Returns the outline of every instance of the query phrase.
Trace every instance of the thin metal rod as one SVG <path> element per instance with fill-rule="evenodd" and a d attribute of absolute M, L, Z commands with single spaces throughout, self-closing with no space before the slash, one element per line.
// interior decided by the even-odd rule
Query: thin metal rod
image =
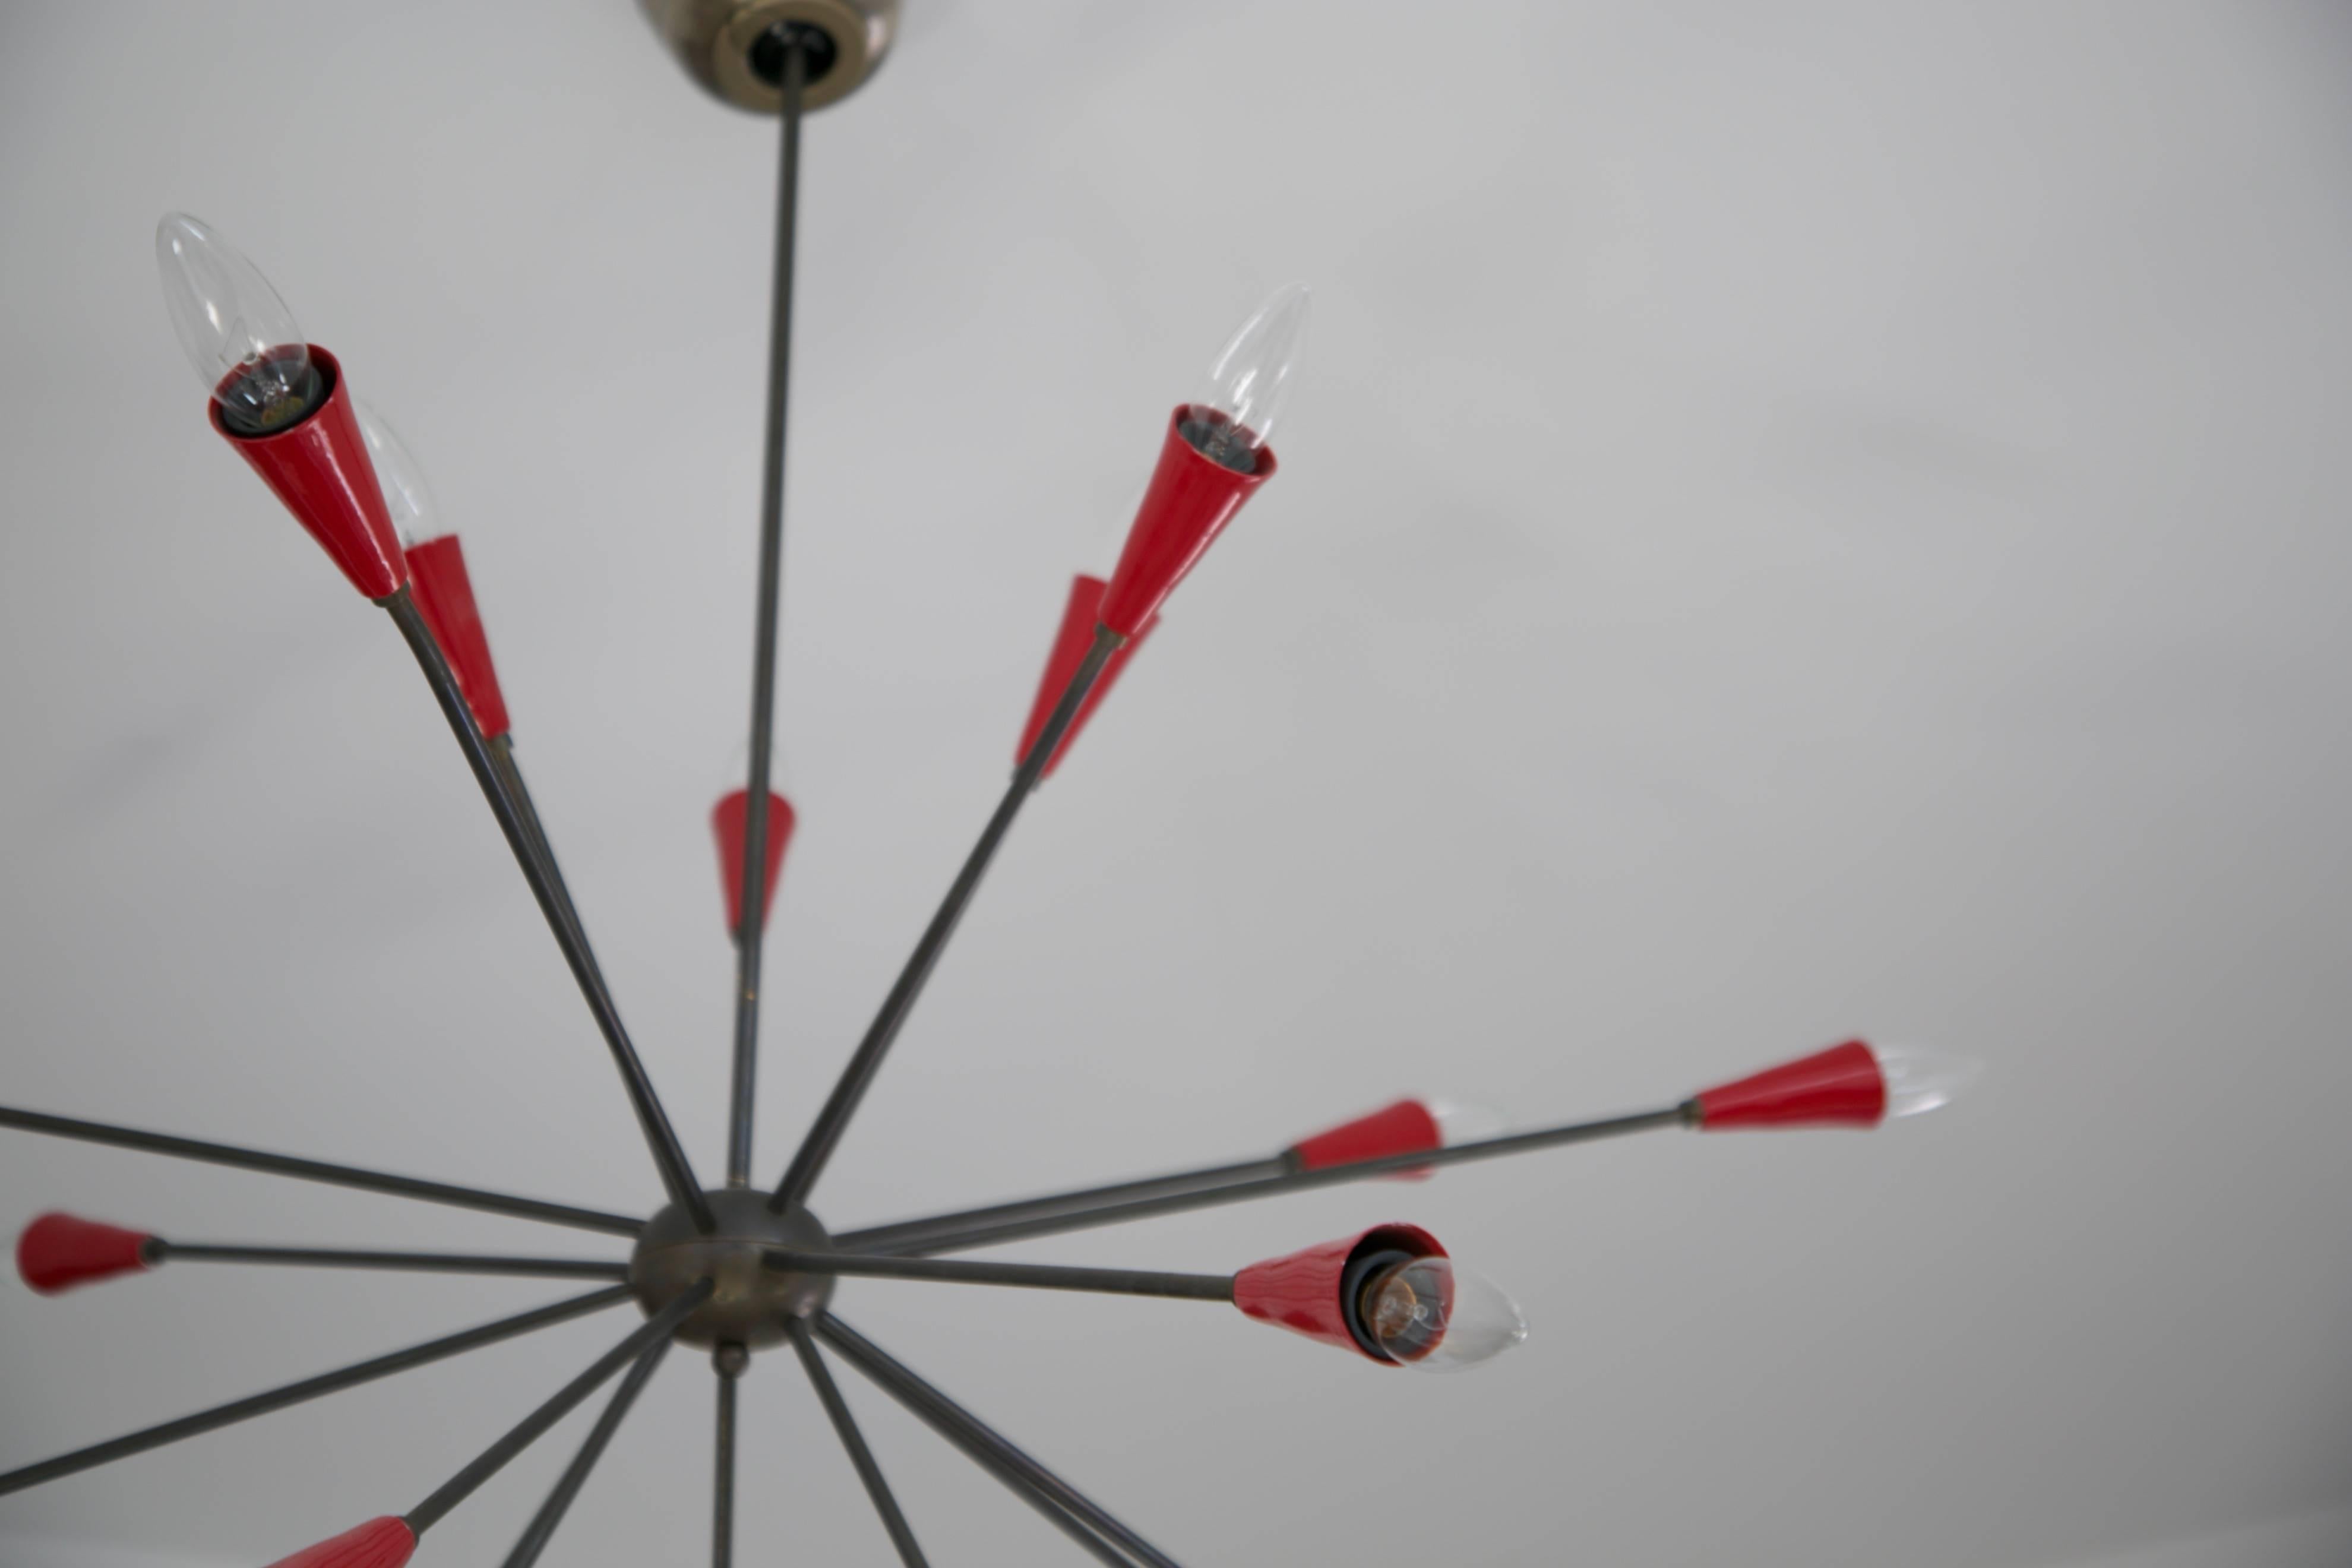
<path fill-rule="evenodd" d="M 405 585 L 381 601 L 412 649 L 551 928 L 614 1058 L 658 1169 L 673 1200 L 685 1208 L 700 1232 L 713 1231 L 716 1221 L 600 973 L 584 936 L 565 916 L 570 903 L 552 862 L 543 867 L 518 807 L 504 788 L 488 746 L 477 728 L 456 679 Z"/>
<path fill-rule="evenodd" d="M 939 1258 L 857 1256 L 835 1252 L 811 1252 L 772 1249 L 762 1253 L 762 1267 L 792 1272 L 904 1279 L 1231 1302 L 1234 1297 L 1231 1276 Z"/>
<path fill-rule="evenodd" d="M 492 763 L 500 784 L 515 807 L 543 876 L 547 878 L 559 900 L 560 912 L 593 967 L 597 964 L 593 951 L 588 945 L 580 918 L 517 760 L 510 734 L 501 734 L 488 741 Z M 599 984 L 603 984 L 601 967 L 597 968 Z"/>
<path fill-rule="evenodd" d="M 1008 789 L 802 1144 L 768 1206 L 780 1213 L 804 1202 L 938 963 L 996 851 L 1108 661 L 1124 639 L 1108 627 L 1098 627 L 1094 644 L 1067 685 L 1029 754 L 1023 759 Z"/>
<path fill-rule="evenodd" d="M 737 1405 L 740 1376 L 720 1369 L 715 1378 L 717 1388 L 714 1463 L 712 1553 L 713 1568 L 731 1568 L 736 1460 Z"/>
<path fill-rule="evenodd" d="M 712 1293 L 713 1282 L 704 1279 L 656 1312 L 404 1516 L 412 1532 L 421 1535 L 624 1366 L 670 1337 L 677 1328 Z"/>
<path fill-rule="evenodd" d="M 1205 1190 L 1105 1204 L 1097 1207 L 1011 1222 L 976 1225 L 903 1247 L 916 1254 L 957 1250 L 1355 1181 L 1392 1173 L 1496 1157 L 1685 1124 L 1685 1110 L 1677 1108 L 1554 1128 L 1263 1178 Z M 834 1246 L 844 1252 L 866 1249 L 869 1233 L 851 1232 L 834 1238 Z"/>
<path fill-rule="evenodd" d="M 612 1287 L 477 1327 L 215 1407 L 5 1473 L 0 1473 L 0 1494 L 10 1493 L 299 1404 L 323 1395 L 569 1320 L 627 1300 L 632 1294 L 626 1287 Z"/>
<path fill-rule="evenodd" d="M 819 1316 L 814 1331 L 879 1386 L 1003 1479 L 1017 1477 L 1028 1494 L 1044 1500 L 1151 1568 L 1177 1568 L 1173 1561 L 1008 1440 L 830 1313 Z M 1108 1562 L 1118 1563 L 1118 1556 L 1098 1552 Z"/>
<path fill-rule="evenodd" d="M 856 1250 L 872 1253 L 897 1252 L 977 1226 L 1084 1211 L 1118 1202 L 1202 1191 L 1284 1174 L 1297 1168 L 1286 1152 L 1260 1159 L 1013 1201 L 871 1227 L 856 1232 Z"/>
<path fill-rule="evenodd" d="M 634 1236 L 643 1228 L 644 1219 L 301 1158 L 1 1106 L 0 1127 L 131 1149 L 184 1159 L 618 1235 Z"/>
<path fill-rule="evenodd" d="M 927 1568 L 927 1562 L 908 1524 L 805 1324 L 796 1318 L 787 1321 L 787 1332 L 811 1383 L 900 1558 L 904 1568 Z"/>
<path fill-rule="evenodd" d="M 730 1186 L 750 1185 L 762 949 L 767 899 L 766 858 L 779 626 L 801 114 L 806 60 L 798 28 L 787 26 L 782 67 L 779 165 L 774 245 L 749 766 L 739 913 L 737 1002 L 730 1111 L 727 1180 Z"/>
<path fill-rule="evenodd" d="M 143 1251 L 149 1262 L 197 1261 L 505 1276 L 626 1279 L 629 1267 L 625 1260 L 571 1259 L 468 1254 L 443 1254 L 182 1243 L 152 1237 Z"/>
<path fill-rule="evenodd" d="M 670 1342 L 665 1341 L 656 1343 L 634 1363 L 578 1450 L 504 1561 L 501 1568 L 531 1568 L 541 1554 L 568 1510 L 638 1395 L 666 1356 Z"/>

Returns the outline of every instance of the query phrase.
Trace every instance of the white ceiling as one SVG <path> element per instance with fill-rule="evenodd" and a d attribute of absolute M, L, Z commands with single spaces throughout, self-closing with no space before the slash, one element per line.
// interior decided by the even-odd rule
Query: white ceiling
<path fill-rule="evenodd" d="M 779 1167 L 999 791 L 1069 573 L 1107 567 L 1166 412 L 1262 291 L 1308 279 L 1318 313 L 1272 486 L 1204 567 L 1011 844 L 819 1194 L 840 1226 L 1255 1152 L 1406 1090 L 1487 1099 L 1525 1124 L 1642 1107 L 1856 1031 L 1945 1044 L 1996 1064 L 1963 1108 L 1870 1137 L 1654 1138 L 1029 1244 L 1004 1256 L 1218 1270 L 1391 1216 L 1428 1223 L 1525 1302 L 1530 1342 L 1475 1378 L 1397 1378 L 1208 1307 L 856 1281 L 842 1311 L 1186 1562 L 2023 1566 L 2303 1513 L 2346 1556 L 2352 1413 L 2347 800 L 2347 381 L 2352 34 L 2339 11 L 2256 5 L 1020 5 L 912 0 L 901 47 L 872 87 L 809 128 L 782 685 L 782 765 L 802 815 L 772 943 L 760 1159 Z M 719 1166 L 730 970 L 704 818 L 746 708 L 772 135 L 694 91 L 624 0 L 275 5 L 11 6 L 0 19 L 0 1100 L 634 1211 L 657 1193 L 604 1056 L 403 649 L 208 430 L 154 292 L 151 225 L 184 206 L 242 243 L 421 456 L 473 559 L 531 776 L 647 1061 L 707 1175 Z M 257 1563 L 422 1496 L 627 1326 L 613 1314 L 1 1500 L 0 1535 Z M 0 1288 L 0 1468 L 551 1298 L 549 1285 L 186 1268 L 51 1301 Z M 186 1238 L 600 1251 L 572 1233 L 13 1134 L 0 1136 L 0 1224 L 58 1205 Z M 764 1358 L 745 1387 L 744 1563 L 885 1563 L 888 1549 L 790 1358 Z M 709 1388 L 676 1356 L 571 1516 L 551 1563 L 695 1563 L 706 1548 Z M 849 1389 L 916 1527 L 941 1563 L 1062 1561 L 1066 1543 L 868 1388 Z M 573 1447 L 578 1416 L 433 1532 L 421 1562 L 494 1563 Z"/>

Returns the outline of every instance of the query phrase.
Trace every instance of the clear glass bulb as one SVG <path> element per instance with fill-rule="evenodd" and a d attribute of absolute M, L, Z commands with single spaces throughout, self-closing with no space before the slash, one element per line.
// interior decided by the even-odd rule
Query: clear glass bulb
<path fill-rule="evenodd" d="M 1506 1120 L 1498 1111 L 1482 1104 L 1444 1100 L 1433 1100 L 1425 1102 L 1432 1117 L 1437 1122 L 1442 1144 L 1448 1147 L 1500 1136 L 1507 1129 Z"/>
<path fill-rule="evenodd" d="M 231 430 L 255 436 L 289 426 L 318 405 L 325 389 L 291 311 L 253 263 L 201 221 L 184 213 L 172 213 L 159 221 L 155 247 L 165 305 L 181 344 Z"/>
<path fill-rule="evenodd" d="M 1941 1107 L 1971 1086 L 1982 1073 L 1984 1065 L 1979 1059 L 1932 1050 L 1902 1046 L 1872 1047 L 1885 1085 L 1885 1119 L 1890 1120 L 1923 1113 Z"/>
<path fill-rule="evenodd" d="M 1237 472 L 1255 472 L 1257 452 L 1269 439 L 1284 403 L 1305 335 L 1310 296 L 1306 285 L 1294 282 L 1276 290 L 1240 327 L 1211 366 L 1205 395 L 1188 405 L 1180 429 L 1196 449 Z"/>
<path fill-rule="evenodd" d="M 1444 1258 L 1431 1256 L 1399 1262 L 1372 1275 L 1360 1288 L 1358 1301 L 1360 1321 L 1375 1345 L 1399 1365 L 1436 1372 L 1458 1371 L 1482 1363 L 1525 1341 L 1528 1328 L 1516 1303 L 1493 1281 Z"/>
<path fill-rule="evenodd" d="M 446 531 L 440 524 L 438 510 L 417 461 L 379 414 L 367 403 L 354 399 L 354 409 L 382 493 L 402 548 L 412 548 Z"/>

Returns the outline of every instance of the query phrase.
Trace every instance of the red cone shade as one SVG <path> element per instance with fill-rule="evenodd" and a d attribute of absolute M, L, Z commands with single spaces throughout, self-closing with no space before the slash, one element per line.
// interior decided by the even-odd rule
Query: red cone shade
<path fill-rule="evenodd" d="M 722 797 L 713 810 L 712 819 L 728 910 L 728 929 L 730 933 L 740 930 L 742 914 L 742 865 L 747 828 L 749 791 L 738 789 Z M 773 906 L 785 850 L 795 824 L 794 811 L 782 795 L 770 792 L 765 846 L 761 930 Z"/>
<path fill-rule="evenodd" d="M 16 1251 L 20 1276 L 32 1289 L 42 1294 L 55 1294 L 84 1283 L 150 1268 L 142 1252 L 150 1235 L 50 1212 L 37 1218 L 21 1233 Z"/>
<path fill-rule="evenodd" d="M 1106 584 L 1101 579 L 1083 574 L 1075 577 L 1060 626 L 1015 756 L 1016 767 L 1036 744 L 1056 704 L 1093 644 Z M 1129 660 L 1139 649 L 1156 625 L 1156 617 L 1113 653 L 1042 773 L 1051 778 L 1060 760 L 1109 690 Z"/>
<path fill-rule="evenodd" d="M 407 578 L 405 564 L 336 358 L 314 342 L 308 353 L 330 389 L 318 410 L 284 430 L 258 437 L 239 436 L 224 422 L 217 401 L 209 405 L 214 426 L 253 468 L 363 595 L 374 601 L 394 594 Z"/>
<path fill-rule="evenodd" d="M 1876 1127 L 1886 1110 L 1886 1085 L 1875 1056 L 1864 1042 L 1853 1040 L 1703 1092 L 1697 1098 L 1701 1129 L 1710 1131 L 1766 1127 L 1814 1126 Z"/>
<path fill-rule="evenodd" d="M 1158 465 L 1128 536 L 1118 566 L 1102 597 L 1099 622 L 1129 637 L 1137 637 L 1155 616 L 1162 601 L 1195 563 L 1249 497 L 1277 471 L 1271 447 L 1258 448 L 1255 473 L 1240 474 L 1194 449 L 1179 429 L 1189 407 L 1181 405 L 1170 416 Z M 1195 417 L 1222 418 L 1210 410 L 1195 410 Z"/>
<path fill-rule="evenodd" d="M 416 605 L 455 673 L 480 731 L 486 739 L 496 739 L 509 732 L 509 721 L 457 537 L 448 533 L 410 547 L 404 553 Z"/>
<path fill-rule="evenodd" d="M 269 1568 L 401 1568 L 410 1561 L 415 1547 L 415 1536 L 404 1521 L 395 1516 L 383 1516 L 278 1561 Z"/>
<path fill-rule="evenodd" d="M 1250 1266 L 1234 1275 L 1234 1302 L 1245 1315 L 1365 1356 L 1383 1365 L 1395 1364 L 1364 1347 L 1351 1331 L 1342 1288 L 1351 1261 L 1374 1252 L 1399 1251 L 1416 1257 L 1446 1256 L 1444 1247 L 1430 1233 L 1410 1225 L 1389 1225 Z"/>
<path fill-rule="evenodd" d="M 1420 1100 L 1408 1099 L 1300 1141 L 1290 1149 L 1300 1169 L 1310 1171 L 1395 1154 L 1437 1149 L 1444 1144 L 1443 1134 L 1435 1116 Z M 1397 1173 L 1409 1179 L 1425 1179 L 1432 1173 L 1426 1168 Z"/>

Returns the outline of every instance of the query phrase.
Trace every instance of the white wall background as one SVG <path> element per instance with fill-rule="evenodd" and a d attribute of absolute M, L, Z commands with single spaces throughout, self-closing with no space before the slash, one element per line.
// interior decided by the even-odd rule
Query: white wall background
<path fill-rule="evenodd" d="M 1997 1064 L 1966 1107 L 1871 1138 L 1654 1139 L 1029 1245 L 1017 1256 L 1221 1269 L 1383 1217 L 1428 1222 L 1526 1302 L 1535 1337 L 1479 1378 L 1399 1379 L 1202 1307 L 858 1283 L 841 1310 L 1187 1562 L 2001 1566 L 2352 1561 L 2347 792 L 2351 27 L 2326 5 L 1052 5 L 914 0 L 898 57 L 808 133 L 781 761 L 802 817 L 773 939 L 761 1160 L 778 1167 L 994 799 L 1069 573 L 1106 567 L 1167 409 L 1263 290 L 1297 276 L 1319 292 L 1281 479 L 1202 570 L 1009 848 L 820 1194 L 842 1226 L 1255 1151 L 1406 1090 L 1487 1098 L 1528 1123 L 1639 1107 L 1856 1031 L 1943 1043 Z M 0 45 L 0 1100 L 635 1211 L 657 1194 L 601 1049 L 404 654 L 207 430 L 154 295 L 151 225 L 185 206 L 242 242 L 417 450 L 468 543 L 531 773 L 627 1014 L 698 1161 L 719 1166 L 730 972 L 703 815 L 743 722 L 772 148 L 769 125 L 699 99 L 624 3 L 379 4 L 8 6 Z M 258 1563 L 423 1495 L 625 1327 L 615 1314 L 0 1500 L 0 1562 Z M 551 1287 L 185 1268 L 52 1301 L 0 1288 L 0 1468 L 550 1298 Z M 596 1238 L 13 1134 L 0 1141 L 6 1224 L 58 1205 L 184 1237 L 596 1251 Z M 708 1381 L 676 1356 L 581 1500 L 550 1562 L 698 1562 L 707 1519 Z M 743 1525 L 751 1562 L 886 1563 L 888 1551 L 794 1367 L 766 1357 L 746 1385 Z M 914 1522 L 942 1563 L 1059 1560 L 1066 1543 L 865 1387 L 850 1390 Z M 420 1562 L 496 1562 L 577 1439 L 579 1416 L 445 1522 Z"/>

